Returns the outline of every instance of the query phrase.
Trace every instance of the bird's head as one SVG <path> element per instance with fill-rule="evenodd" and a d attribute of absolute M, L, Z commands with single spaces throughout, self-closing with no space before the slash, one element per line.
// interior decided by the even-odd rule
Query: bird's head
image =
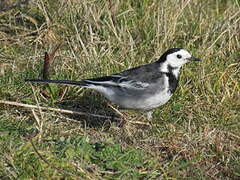
<path fill-rule="evenodd" d="M 183 49 L 179 48 L 174 48 L 166 51 L 160 58 L 157 62 L 162 63 L 163 63 L 168 66 L 169 65 L 174 68 L 179 68 L 186 63 L 192 61 L 201 61 L 201 60 L 192 56 L 191 55 L 189 52 Z"/>

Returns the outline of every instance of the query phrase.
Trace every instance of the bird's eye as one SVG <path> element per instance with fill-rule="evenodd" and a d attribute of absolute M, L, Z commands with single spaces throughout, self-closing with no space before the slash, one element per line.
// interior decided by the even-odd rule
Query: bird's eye
<path fill-rule="evenodd" d="M 178 54 L 177 57 L 179 59 L 183 58 L 182 57 L 182 56 Z"/>

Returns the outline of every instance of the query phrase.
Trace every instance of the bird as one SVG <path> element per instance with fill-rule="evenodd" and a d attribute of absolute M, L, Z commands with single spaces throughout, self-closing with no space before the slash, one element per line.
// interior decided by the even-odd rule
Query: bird
<path fill-rule="evenodd" d="M 100 77 L 76 81 L 70 80 L 52 80 L 30 79 L 26 79 L 27 82 L 34 83 L 49 83 L 71 85 L 79 86 L 84 87 L 95 90 L 104 96 L 114 104 L 118 105 L 120 108 L 127 109 L 139 110 L 147 113 L 147 119 L 151 121 L 153 110 L 167 103 L 174 93 L 179 83 L 180 70 L 183 65 L 189 62 L 196 61 L 201 61 L 201 59 L 192 56 L 188 51 L 181 48 L 171 48 L 161 55 L 157 61 L 147 64 L 131 68 L 122 72 Z"/>

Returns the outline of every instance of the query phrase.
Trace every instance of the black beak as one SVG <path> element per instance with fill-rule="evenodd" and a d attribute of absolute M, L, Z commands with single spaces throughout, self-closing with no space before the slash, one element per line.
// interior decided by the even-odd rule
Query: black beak
<path fill-rule="evenodd" d="M 193 57 L 187 59 L 190 61 L 201 61 L 203 60 Z"/>

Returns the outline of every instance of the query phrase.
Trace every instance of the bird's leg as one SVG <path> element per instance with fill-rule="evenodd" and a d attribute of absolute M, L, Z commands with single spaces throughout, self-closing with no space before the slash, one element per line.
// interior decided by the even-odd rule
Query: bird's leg
<path fill-rule="evenodd" d="M 153 112 L 152 111 L 148 111 L 147 114 L 147 119 L 148 121 L 152 120 L 152 114 Z"/>

